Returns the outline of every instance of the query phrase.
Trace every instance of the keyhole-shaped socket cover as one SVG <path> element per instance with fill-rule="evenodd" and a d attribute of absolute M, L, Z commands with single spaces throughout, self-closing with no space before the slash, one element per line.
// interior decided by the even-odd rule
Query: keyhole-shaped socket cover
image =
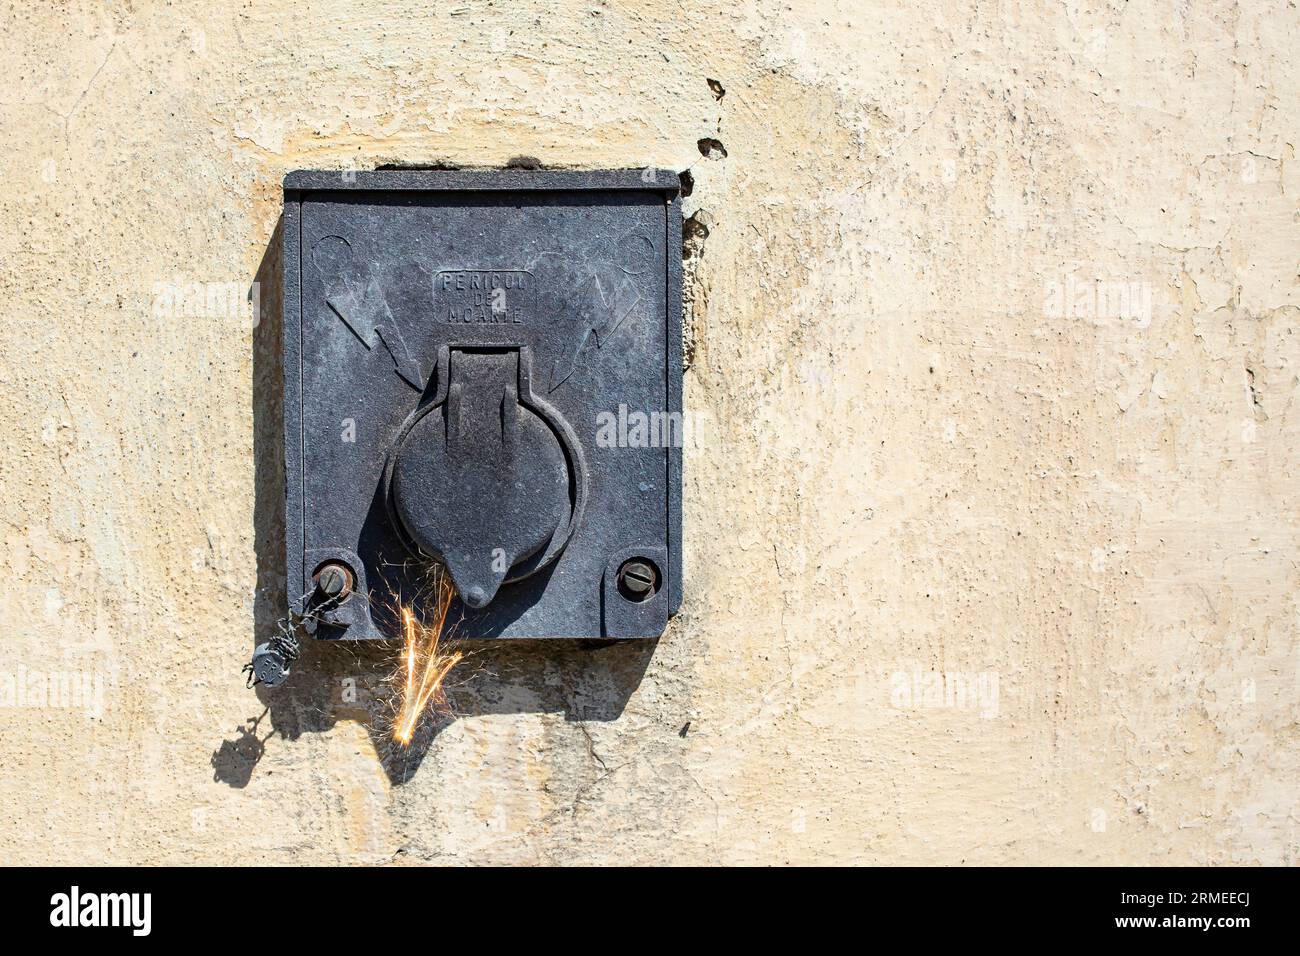
<path fill-rule="evenodd" d="M 574 470 L 565 424 L 558 415 L 531 397 L 527 374 L 520 376 L 521 353 L 516 349 L 488 350 L 451 349 L 448 356 L 446 394 L 417 410 L 404 425 L 390 457 L 388 491 L 391 511 L 413 550 L 443 562 L 462 600 L 472 609 L 487 606 L 504 582 L 524 577 L 548 563 L 561 551 L 579 515 L 580 474 Z"/>

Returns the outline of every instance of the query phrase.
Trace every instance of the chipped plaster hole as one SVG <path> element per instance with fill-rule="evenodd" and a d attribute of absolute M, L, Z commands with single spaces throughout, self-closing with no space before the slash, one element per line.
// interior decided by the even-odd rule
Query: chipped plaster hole
<path fill-rule="evenodd" d="M 728 154 L 726 149 L 720 140 L 706 137 L 701 139 L 697 142 L 697 146 L 701 155 L 708 159 L 715 160 L 720 160 L 726 158 Z"/>
<path fill-rule="evenodd" d="M 683 323 L 682 327 L 683 371 L 688 370 L 694 362 L 697 343 L 697 318 L 703 314 L 707 299 L 707 291 L 699 273 L 700 264 L 703 257 L 705 240 L 709 237 L 713 221 L 708 211 L 700 209 L 684 220 L 682 252 L 683 264 Z"/>
<path fill-rule="evenodd" d="M 506 163 L 506 168 L 511 169 L 540 170 L 543 166 L 542 162 L 536 157 L 525 155 L 519 155 L 509 159 Z"/>

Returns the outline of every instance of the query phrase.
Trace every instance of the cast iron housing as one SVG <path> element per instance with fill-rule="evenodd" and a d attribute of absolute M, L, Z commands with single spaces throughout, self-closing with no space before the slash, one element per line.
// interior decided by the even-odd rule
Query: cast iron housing
<path fill-rule="evenodd" d="M 326 601 L 314 634 L 321 639 L 385 639 L 399 636 L 398 604 L 412 602 L 418 615 L 427 612 L 429 558 L 445 563 L 458 590 L 459 635 L 469 638 L 621 638 L 658 636 L 681 603 L 681 211 L 677 175 L 666 171 L 397 171 L 292 172 L 284 179 L 283 258 L 286 566 L 292 609 L 301 615 L 328 588 L 347 586 L 347 598 Z"/>

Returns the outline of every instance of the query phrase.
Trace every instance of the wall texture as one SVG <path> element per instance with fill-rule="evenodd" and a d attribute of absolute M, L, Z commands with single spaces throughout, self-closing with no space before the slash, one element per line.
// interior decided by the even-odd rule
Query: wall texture
<path fill-rule="evenodd" d="M 1297 644 L 1300 339 L 1295 3 L 643 2 L 22 2 L 0 11 L 4 184 L 0 197 L 0 371 L 4 392 L 0 498 L 0 861 L 166 862 L 1295 863 L 1300 857 L 1300 654 Z M 275 230 L 284 171 L 397 163 L 502 165 L 522 155 L 552 166 L 690 169 L 686 404 L 701 424 L 686 459 L 686 605 L 657 647 L 483 649 L 450 694 L 457 711 L 396 752 L 383 732 L 391 651 L 311 646 L 292 681 L 272 694 L 244 690 L 239 669 L 282 607 Z M 264 292 L 256 323 L 239 306 L 251 281 Z"/>

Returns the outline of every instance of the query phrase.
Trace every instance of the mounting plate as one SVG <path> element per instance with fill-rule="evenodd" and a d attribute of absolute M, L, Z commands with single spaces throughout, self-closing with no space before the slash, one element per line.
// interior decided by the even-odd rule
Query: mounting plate
<path fill-rule="evenodd" d="M 446 566 L 460 596 L 458 634 L 468 638 L 617 638 L 658 636 L 681 603 L 681 213 L 677 175 L 659 171 L 398 171 L 292 172 L 284 181 L 284 386 L 287 575 L 295 612 L 302 613 L 323 564 L 342 564 L 351 574 L 352 594 L 323 614 L 314 636 L 327 639 L 389 639 L 399 637 L 399 604 L 425 615 L 431 558 Z"/>

